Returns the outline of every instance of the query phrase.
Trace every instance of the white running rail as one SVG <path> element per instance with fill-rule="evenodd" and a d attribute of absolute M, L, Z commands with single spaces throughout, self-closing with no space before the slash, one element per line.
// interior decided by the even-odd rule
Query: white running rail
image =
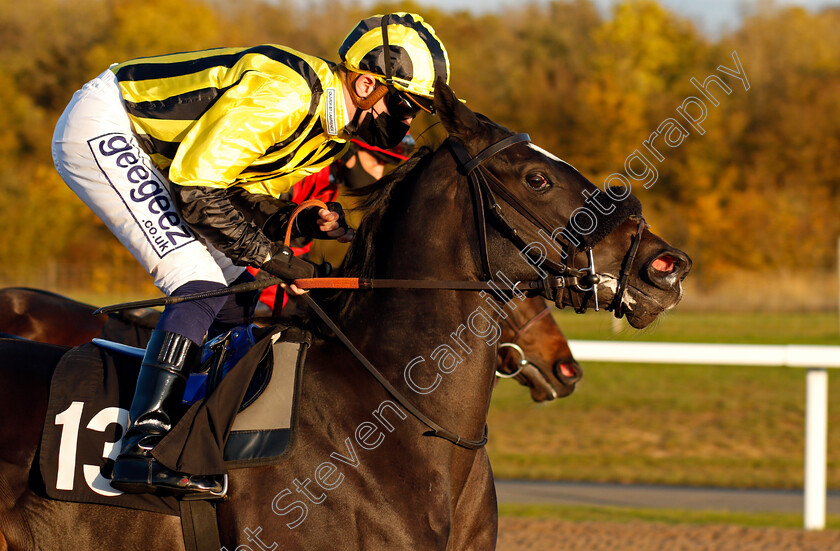
<path fill-rule="evenodd" d="M 569 342 L 576 360 L 631 363 L 775 366 L 806 368 L 805 470 L 804 475 L 804 501 L 803 522 L 805 530 L 821 530 L 825 528 L 826 506 L 826 482 L 828 403 L 828 368 L 840 368 L 840 346 L 790 345 L 697 344 L 693 343 L 631 342 L 580 340 L 573 340 Z"/>

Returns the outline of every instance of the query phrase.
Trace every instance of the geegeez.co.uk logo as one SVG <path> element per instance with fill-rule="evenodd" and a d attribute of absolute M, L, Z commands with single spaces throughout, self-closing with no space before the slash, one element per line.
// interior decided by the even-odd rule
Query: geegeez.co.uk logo
<path fill-rule="evenodd" d="M 114 133 L 98 137 L 88 142 L 101 169 L 113 188 L 120 196 L 147 240 L 159 257 L 163 258 L 166 254 L 196 240 L 195 235 L 183 221 L 175 209 L 170 194 L 157 173 L 144 164 L 138 148 L 127 135 Z"/>

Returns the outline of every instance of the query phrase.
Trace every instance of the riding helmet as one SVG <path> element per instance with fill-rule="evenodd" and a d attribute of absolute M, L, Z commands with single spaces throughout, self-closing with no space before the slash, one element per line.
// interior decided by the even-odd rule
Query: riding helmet
<path fill-rule="evenodd" d="M 446 50 L 432 27 L 416 14 L 401 12 L 382 15 L 375 15 L 360 21 L 347 36 L 339 49 L 339 54 L 344 66 L 353 72 L 371 75 L 387 85 L 408 94 L 410 99 L 427 111 L 433 112 L 434 82 L 439 77 L 449 84 L 449 62 Z"/>

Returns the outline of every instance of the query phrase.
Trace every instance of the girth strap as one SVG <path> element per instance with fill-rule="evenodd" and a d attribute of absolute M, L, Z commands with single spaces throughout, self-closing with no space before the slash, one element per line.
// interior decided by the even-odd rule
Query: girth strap
<path fill-rule="evenodd" d="M 213 551 L 221 549 L 221 545 L 215 503 L 205 500 L 189 500 L 183 499 L 179 502 L 183 537 L 186 551 Z"/>

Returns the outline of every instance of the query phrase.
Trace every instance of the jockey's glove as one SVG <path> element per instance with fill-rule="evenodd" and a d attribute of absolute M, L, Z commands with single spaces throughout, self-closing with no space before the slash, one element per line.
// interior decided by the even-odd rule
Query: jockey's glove
<path fill-rule="evenodd" d="M 295 227 L 292 235 L 306 237 L 312 239 L 336 239 L 332 237 L 329 237 L 326 233 L 321 231 L 317 223 L 320 219 L 319 212 L 320 208 L 316 206 L 304 210 L 298 214 L 294 221 Z M 328 211 L 339 213 L 338 226 L 347 230 L 349 229 L 341 203 L 335 202 L 327 202 L 326 204 Z"/>
<path fill-rule="evenodd" d="M 272 249 L 271 254 L 261 267 L 261 269 L 272 275 L 283 279 L 287 281 L 292 281 L 296 279 L 309 278 L 314 277 L 316 266 L 312 263 L 299 257 L 295 257 L 293 251 L 288 247 L 278 242 Z"/>

